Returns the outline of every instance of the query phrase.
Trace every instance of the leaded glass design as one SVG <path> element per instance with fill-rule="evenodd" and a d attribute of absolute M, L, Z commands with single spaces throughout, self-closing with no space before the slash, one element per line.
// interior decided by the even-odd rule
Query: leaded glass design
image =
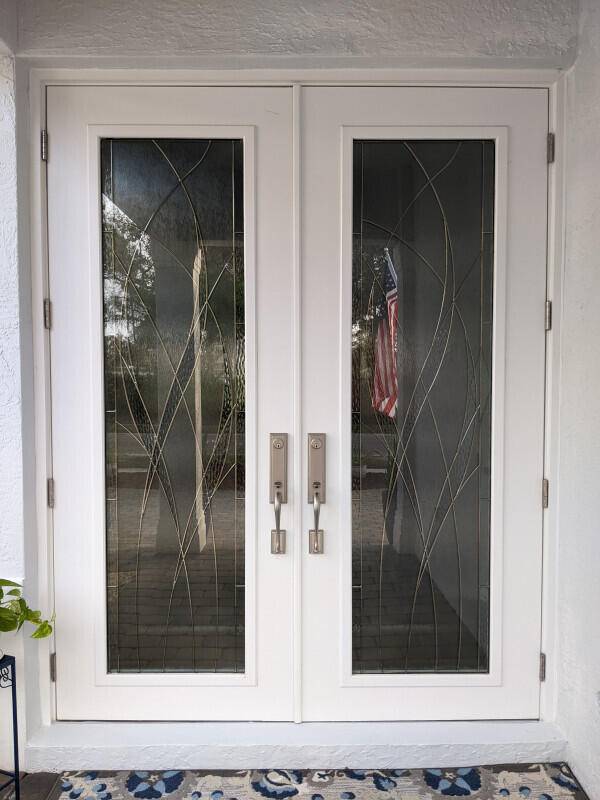
<path fill-rule="evenodd" d="M 112 672 L 244 672 L 244 604 L 245 385 L 243 156 L 241 140 L 159 139 L 102 139 L 101 148 L 103 262 L 108 670 Z"/>
<path fill-rule="evenodd" d="M 492 341 L 495 144 L 487 140 L 356 140 L 353 155 L 352 422 L 352 512 L 353 672 L 488 672 L 489 620 Z"/>

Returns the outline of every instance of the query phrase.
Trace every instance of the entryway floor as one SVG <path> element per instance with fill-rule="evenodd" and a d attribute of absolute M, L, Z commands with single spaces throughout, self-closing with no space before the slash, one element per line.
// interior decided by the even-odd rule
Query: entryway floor
<path fill-rule="evenodd" d="M 507 797 L 518 800 L 589 800 L 566 763 L 548 763 L 526 765 L 520 764 L 438 769 L 399 769 L 389 770 L 355 769 L 318 770 L 268 769 L 229 771 L 190 770 L 150 771 L 88 771 L 64 772 L 60 774 L 32 773 L 24 776 L 21 785 L 21 800 L 172 800 L 286 800 L 291 797 L 300 800 L 385 800 L 386 796 L 395 800 L 439 800 L 444 797 L 472 796 L 478 800 L 500 800 Z M 13 790 L 0 793 L 0 800 L 14 800 Z"/>

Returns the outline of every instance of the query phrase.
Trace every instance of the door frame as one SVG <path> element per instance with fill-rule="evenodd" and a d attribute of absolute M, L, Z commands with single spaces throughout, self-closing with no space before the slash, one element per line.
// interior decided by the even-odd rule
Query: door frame
<path fill-rule="evenodd" d="M 558 437 L 557 420 L 560 367 L 560 317 L 564 248 L 564 163 L 566 80 L 560 70 L 512 69 L 499 70 L 374 68 L 346 69 L 259 69 L 223 70 L 55 68 L 49 58 L 45 65 L 23 63 L 17 67 L 21 87 L 29 83 L 29 108 L 25 99 L 19 117 L 28 122 L 30 137 L 29 149 L 21 147 L 18 154 L 22 174 L 29 175 L 29 220 L 24 209 L 20 216 L 29 232 L 29 242 L 21 242 L 22 255 L 29 256 L 30 272 L 22 281 L 26 292 L 31 279 L 32 353 L 25 356 L 24 368 L 31 367 L 34 393 L 33 410 L 29 410 L 34 426 L 35 489 L 35 532 L 25 551 L 28 574 L 37 575 L 37 603 L 44 608 L 53 607 L 52 513 L 47 504 L 47 477 L 51 475 L 52 442 L 49 385 L 50 362 L 49 339 L 44 324 L 44 302 L 48 289 L 46 169 L 40 157 L 39 131 L 45 127 L 47 85 L 139 85 L 192 86 L 247 85 L 292 86 L 294 95 L 294 241 L 293 288 L 295 313 L 300 320 L 300 280 L 299 131 L 300 87 L 318 85 L 503 87 L 546 88 L 549 94 L 549 129 L 556 134 L 555 160 L 549 168 L 548 185 L 547 297 L 554 302 L 553 326 L 546 339 L 546 374 L 544 472 L 552 487 L 556 486 Z M 532 726 L 555 719 L 556 671 L 556 633 L 557 535 L 556 492 L 552 488 L 543 523 L 542 647 L 549 667 L 545 683 L 540 684 L 540 723 L 515 723 Z M 54 693 L 50 679 L 49 660 L 54 646 L 51 638 L 38 644 L 37 668 L 27 680 L 28 718 L 37 722 L 29 727 L 28 739 L 35 735 L 39 723 L 56 730 L 66 723 L 56 723 Z M 295 561 L 294 614 L 294 661 L 300 658 L 300 558 Z M 295 345 L 296 363 L 294 367 L 295 403 L 299 408 L 300 376 L 300 330 L 298 324 Z M 301 678 L 297 668 L 294 674 L 295 707 L 299 711 Z M 294 466 L 300 473 L 302 452 L 300 446 L 294 454 Z M 292 525 L 301 530 L 301 504 Z M 300 437 L 299 413 L 293 434 Z M 19 186 L 21 196 L 27 196 L 27 186 Z M 447 725 L 473 725 L 479 723 L 443 723 Z M 49 154 L 53 151 L 50 131 Z M 499 734 L 502 722 L 495 724 Z M 364 723 L 351 723 L 356 728 Z"/>

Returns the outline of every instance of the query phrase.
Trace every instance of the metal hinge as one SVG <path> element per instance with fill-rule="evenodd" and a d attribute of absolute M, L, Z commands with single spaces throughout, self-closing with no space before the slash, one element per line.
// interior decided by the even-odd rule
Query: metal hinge
<path fill-rule="evenodd" d="M 542 505 L 543 509 L 548 508 L 549 496 L 549 482 L 547 478 L 543 478 L 542 483 Z"/>
<path fill-rule="evenodd" d="M 543 683 L 546 679 L 546 654 L 540 651 L 539 679 Z"/>
<path fill-rule="evenodd" d="M 55 487 L 54 480 L 51 476 L 47 481 L 47 504 L 49 508 L 54 508 L 55 500 Z"/>
<path fill-rule="evenodd" d="M 44 162 L 48 160 L 48 134 L 46 129 L 41 130 L 40 143 L 41 158 Z"/>
<path fill-rule="evenodd" d="M 554 163 L 555 159 L 555 135 L 552 131 L 547 134 L 547 163 Z"/>
<path fill-rule="evenodd" d="M 44 325 L 45 329 L 50 330 L 51 326 L 51 302 L 47 297 L 43 302 Z"/>
<path fill-rule="evenodd" d="M 546 300 L 545 309 L 545 331 L 550 331 L 552 327 L 552 300 Z"/>
<path fill-rule="evenodd" d="M 51 682 L 56 682 L 56 653 L 52 652 L 49 657 L 50 677 Z"/>

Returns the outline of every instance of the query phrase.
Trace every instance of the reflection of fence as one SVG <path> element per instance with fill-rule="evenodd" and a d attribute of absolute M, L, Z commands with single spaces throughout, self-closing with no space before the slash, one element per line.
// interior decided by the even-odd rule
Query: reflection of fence
<path fill-rule="evenodd" d="M 15 787 L 15 800 L 20 800 L 20 789 L 18 745 L 17 708 L 16 685 L 16 673 L 15 660 L 14 656 L 4 655 L 0 660 L 0 688 L 11 688 L 13 739 L 13 752 L 14 756 L 13 767 L 14 772 L 11 772 L 0 769 L 0 775 L 7 776 L 9 779 L 0 785 L 0 792 L 5 788 L 14 783 Z"/>

